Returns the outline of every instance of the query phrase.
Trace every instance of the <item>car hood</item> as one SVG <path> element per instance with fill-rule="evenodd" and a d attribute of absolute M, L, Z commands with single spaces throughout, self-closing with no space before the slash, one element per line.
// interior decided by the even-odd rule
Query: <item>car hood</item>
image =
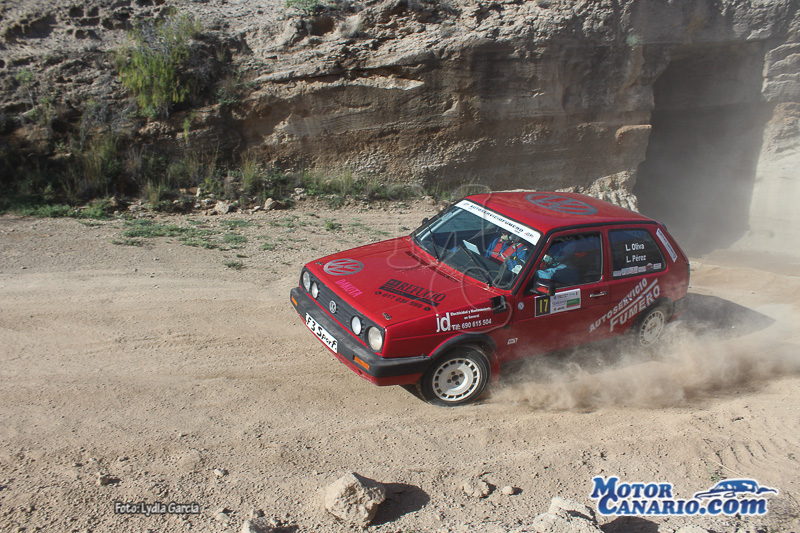
<path fill-rule="evenodd" d="M 456 309 L 485 307 L 491 298 L 499 294 L 485 284 L 465 276 L 445 265 L 437 262 L 419 250 L 409 236 L 381 242 L 356 248 L 321 258 L 307 265 L 308 269 L 329 288 L 376 323 L 384 327 L 435 313 L 439 314 Z"/>

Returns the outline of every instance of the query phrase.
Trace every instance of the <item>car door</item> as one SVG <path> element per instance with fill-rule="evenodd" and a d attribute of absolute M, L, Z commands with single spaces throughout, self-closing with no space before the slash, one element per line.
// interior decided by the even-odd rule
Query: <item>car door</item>
<path fill-rule="evenodd" d="M 618 335 L 626 331 L 642 311 L 654 303 L 661 295 L 660 279 L 668 267 L 655 236 L 656 225 L 626 225 L 622 226 L 609 227 L 607 234 L 610 254 L 610 275 L 608 281 L 609 303 L 609 312 L 593 326 L 593 336 L 598 338 Z"/>
<path fill-rule="evenodd" d="M 516 299 L 516 307 L 508 343 L 512 358 L 517 358 L 585 343 L 590 340 L 589 329 L 596 320 L 608 311 L 608 289 L 604 270 L 606 250 L 604 233 L 601 228 L 590 230 L 557 232 L 550 236 L 535 264 L 529 279 Z M 541 285 L 550 285 L 550 295 Z"/>

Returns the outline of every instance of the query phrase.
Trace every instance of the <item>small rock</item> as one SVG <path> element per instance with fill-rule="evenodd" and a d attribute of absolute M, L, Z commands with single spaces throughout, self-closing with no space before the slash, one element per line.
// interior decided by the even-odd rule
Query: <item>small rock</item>
<path fill-rule="evenodd" d="M 98 473 L 97 476 L 96 482 L 98 486 L 104 486 L 109 485 L 115 483 L 120 480 L 112 476 L 106 474 Z"/>
<path fill-rule="evenodd" d="M 264 208 L 266 211 L 275 210 L 285 209 L 286 205 L 283 202 L 275 200 L 272 198 L 268 198 L 264 204 Z"/>
<path fill-rule="evenodd" d="M 525 533 L 531 532 L 542 533 L 554 531 L 576 533 L 603 533 L 598 525 L 594 511 L 585 505 L 559 497 L 554 497 L 551 501 L 551 505 L 547 513 L 542 514 L 536 517 L 529 526 L 524 529 Z M 518 529 L 513 532 L 523 533 Z"/>
<path fill-rule="evenodd" d="M 241 529 L 241 533 L 272 533 L 274 530 L 272 526 L 263 518 L 252 518 L 245 521 Z"/>
<path fill-rule="evenodd" d="M 355 473 L 349 473 L 339 479 L 325 489 L 324 498 L 324 505 L 327 511 L 343 521 L 365 528 L 372 520 L 377 512 L 379 504 L 385 500 L 386 490 L 384 486 L 376 481 L 364 478 Z"/>
<path fill-rule="evenodd" d="M 462 489 L 466 495 L 475 498 L 485 498 L 491 493 L 491 489 L 489 485 L 482 480 L 476 478 L 470 480 L 464 481 L 462 485 Z"/>
<path fill-rule="evenodd" d="M 264 517 L 265 515 L 264 511 L 260 509 L 252 509 L 249 516 L 252 519 Z"/>
<path fill-rule="evenodd" d="M 228 214 L 231 210 L 231 205 L 227 202 L 220 200 L 215 204 L 214 210 L 218 214 Z"/>
<path fill-rule="evenodd" d="M 216 477 L 220 478 L 226 476 L 228 473 L 228 471 L 224 469 L 215 468 L 217 469 L 212 470 Z"/>
<path fill-rule="evenodd" d="M 219 508 L 214 515 L 214 519 L 218 521 L 226 524 L 230 522 L 231 518 L 229 514 L 232 510 L 225 508 Z"/>
<path fill-rule="evenodd" d="M 506 486 L 501 489 L 502 494 L 509 496 L 516 494 L 517 490 L 515 487 L 510 486 Z"/>

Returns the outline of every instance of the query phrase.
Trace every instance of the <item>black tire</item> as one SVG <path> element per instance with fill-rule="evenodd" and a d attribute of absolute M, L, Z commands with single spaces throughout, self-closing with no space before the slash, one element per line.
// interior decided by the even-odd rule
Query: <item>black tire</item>
<path fill-rule="evenodd" d="M 671 316 L 670 308 L 666 303 L 662 303 L 653 306 L 641 314 L 631 329 L 634 345 L 638 348 L 649 349 L 656 345 L 663 338 L 664 332 Z"/>
<path fill-rule="evenodd" d="M 434 405 L 452 407 L 470 403 L 477 399 L 483 392 L 490 378 L 490 367 L 486 357 L 477 347 L 465 345 L 452 349 L 435 361 L 418 382 L 418 390 L 424 400 Z"/>

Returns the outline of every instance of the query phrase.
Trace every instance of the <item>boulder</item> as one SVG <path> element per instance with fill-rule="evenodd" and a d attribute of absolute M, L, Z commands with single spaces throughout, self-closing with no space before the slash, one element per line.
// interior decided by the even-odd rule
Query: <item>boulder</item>
<path fill-rule="evenodd" d="M 378 509 L 379 504 L 385 500 L 386 490 L 384 486 L 377 482 L 363 477 L 355 473 L 349 473 L 340 478 L 325 489 L 324 498 L 324 505 L 326 510 L 338 518 L 350 524 L 362 527 L 366 527 L 373 519 Z"/>

